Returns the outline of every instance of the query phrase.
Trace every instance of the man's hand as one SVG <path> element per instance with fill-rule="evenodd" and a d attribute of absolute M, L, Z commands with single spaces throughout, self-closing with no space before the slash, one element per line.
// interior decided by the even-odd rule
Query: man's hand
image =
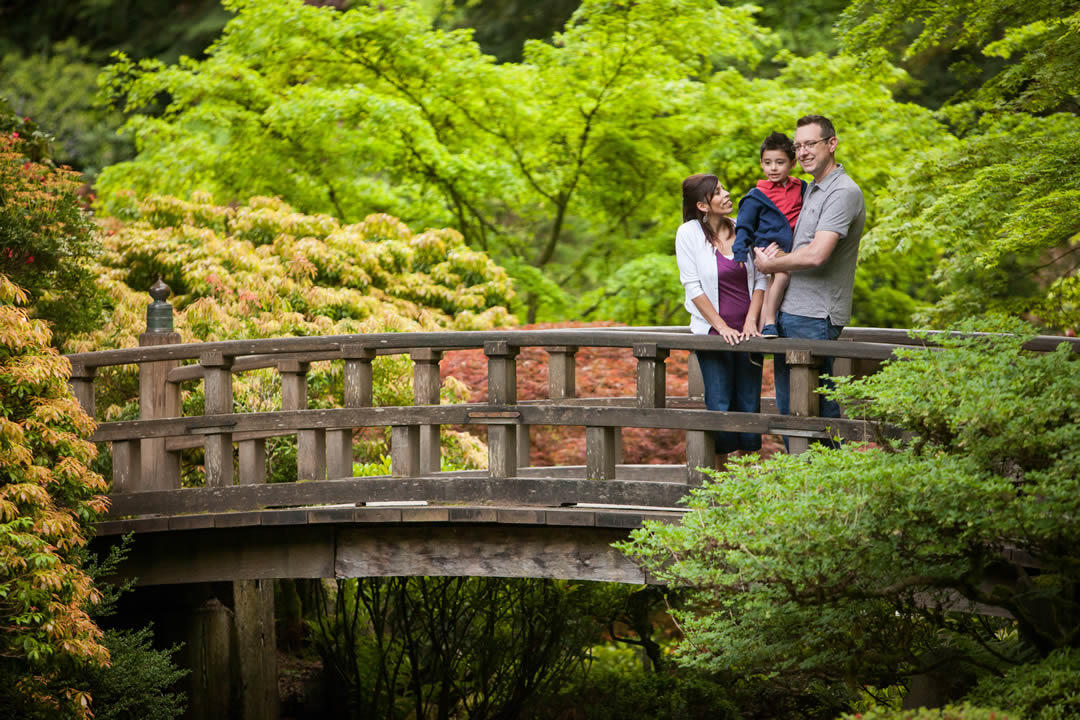
<path fill-rule="evenodd" d="M 776 243 L 772 243 L 767 248 L 763 249 L 754 247 L 755 254 L 754 263 L 757 270 L 762 273 L 771 274 L 777 271 L 774 260 L 780 249 Z"/>

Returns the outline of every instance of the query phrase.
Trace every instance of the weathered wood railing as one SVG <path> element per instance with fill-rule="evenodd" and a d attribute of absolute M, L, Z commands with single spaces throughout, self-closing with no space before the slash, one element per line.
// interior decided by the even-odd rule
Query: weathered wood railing
<path fill-rule="evenodd" d="M 140 420 L 101 423 L 93 440 L 111 443 L 113 456 L 113 517 L 204 510 L 254 510 L 262 507 L 385 500 L 418 500 L 562 505 L 577 502 L 602 502 L 669 507 L 700 477 L 697 468 L 713 465 L 711 432 L 724 430 L 788 435 L 792 452 L 799 452 L 817 437 L 873 438 L 873 428 L 862 420 L 817 418 L 817 366 L 821 357 L 836 357 L 838 373 L 871 371 L 899 345 L 916 343 L 904 331 L 851 328 L 837 341 L 751 339 L 734 348 L 713 337 L 691 335 L 679 328 L 593 328 L 557 330 L 404 333 L 240 340 L 200 344 L 178 344 L 174 333 L 143 335 L 142 347 L 71 355 L 73 392 L 86 410 L 94 413 L 94 377 L 101 366 L 139 365 Z M 791 369 L 791 415 L 708 412 L 691 398 L 667 398 L 665 362 L 671 351 L 697 349 L 784 352 Z M 637 360 L 637 393 L 631 398 L 576 398 L 575 353 L 584 346 L 630 349 Z M 679 429 L 687 432 L 685 468 L 675 475 L 672 468 L 619 466 L 620 430 L 625 427 Z M 439 406 L 440 361 L 444 352 L 482 348 L 488 364 L 488 403 Z M 584 467 L 576 479 L 572 469 L 528 468 L 528 426 L 573 425 L 587 428 Z M 488 471 L 440 474 L 439 426 L 484 424 L 488 431 Z M 373 408 L 372 360 L 383 354 L 408 354 L 413 362 L 414 406 Z M 352 477 L 354 428 L 391 427 L 391 478 L 343 484 L 330 482 Z M 282 411 L 260 413 L 234 413 L 232 375 L 260 368 L 276 368 L 281 380 Z M 549 396 L 546 400 L 518 402 L 515 358 L 522 347 L 544 347 L 549 357 Z M 308 409 L 306 386 L 309 365 L 320 360 L 344 363 L 344 392 L 339 409 Z M 298 480 L 307 482 L 266 485 L 266 438 L 294 434 L 298 444 Z M 180 499 L 180 449 L 204 447 L 205 488 Z M 203 381 L 206 409 L 202 416 L 180 417 L 180 384 Z M 1034 349 L 1049 349 L 1064 339 L 1047 337 L 1034 340 Z M 540 490 L 539 477 L 552 480 Z"/>

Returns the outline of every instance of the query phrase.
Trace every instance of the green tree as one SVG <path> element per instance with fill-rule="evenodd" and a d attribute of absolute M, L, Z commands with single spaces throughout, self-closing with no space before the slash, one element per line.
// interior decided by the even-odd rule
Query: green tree
<path fill-rule="evenodd" d="M 558 278 L 577 278 L 573 263 L 594 244 L 607 246 L 653 216 L 658 194 L 665 194 L 689 172 L 671 158 L 691 143 L 684 124 L 699 95 L 688 78 L 701 73 L 720 47 L 722 61 L 757 62 L 765 33 L 753 24 L 748 10 L 666 0 L 630 4 L 584 3 L 555 44 L 528 43 L 524 63 L 496 65 L 479 51 L 469 32 L 432 30 L 429 16 L 414 3 L 403 3 L 392 12 L 366 2 L 343 14 L 284 1 L 254 0 L 229 4 L 238 13 L 203 62 L 183 61 L 175 66 L 121 59 L 109 70 L 107 87 L 134 114 L 127 127 L 141 149 L 136 160 L 107 169 L 99 183 L 106 194 L 123 187 L 183 194 L 202 187 L 223 201 L 256 193 L 278 194 L 304 212 L 329 212 L 349 223 L 375 210 L 390 212 L 412 223 L 454 225 L 472 246 L 528 263 Z M 162 117 L 140 114 L 162 92 L 171 101 Z"/>
<path fill-rule="evenodd" d="M 852 171 L 871 195 L 888 184 L 897 155 L 942 138 L 941 129 L 922 108 L 894 103 L 890 93 L 904 75 L 879 63 L 868 76 L 856 77 L 852 61 L 777 55 L 784 69 L 777 78 L 753 80 L 744 74 L 775 50 L 775 38 L 753 22 L 751 10 L 686 0 L 655 0 L 639 3 L 584 2 L 552 43 L 527 42 L 522 62 L 497 64 L 481 53 L 470 32 L 432 29 L 430 13 L 415 3 L 403 2 L 392 12 L 375 3 L 360 3 L 346 13 L 310 7 L 295 0 L 239 0 L 228 6 L 238 13 L 203 61 L 186 60 L 174 65 L 120 58 L 106 74 L 106 89 L 131 115 L 126 128 L 140 147 L 135 160 L 108 168 L 99 185 L 104 195 L 122 188 L 185 195 L 202 188 L 223 202 L 257 193 L 278 195 L 303 212 L 328 212 L 349 223 L 373 211 L 391 212 L 411 224 L 452 226 L 511 270 L 523 290 L 522 312 L 529 320 L 576 306 L 575 295 L 601 287 L 610 295 L 613 270 L 648 253 L 671 254 L 671 232 L 679 221 L 678 183 L 693 171 L 716 170 L 735 191 L 746 192 L 756 177 L 759 140 L 775 128 L 790 128 L 798 114 L 829 108 L 841 124 Z M 169 98 L 163 114 L 152 111 L 161 97 Z M 672 297 L 654 303 L 668 308 Z"/>
<path fill-rule="evenodd" d="M 88 612 L 102 597 L 80 563 L 89 525 L 105 510 L 105 481 L 87 468 L 97 451 L 87 439 L 93 431 L 93 420 L 83 413 L 67 386 L 70 367 L 50 344 L 50 333 L 45 321 L 32 319 L 16 303 L 26 303 L 27 294 L 0 274 L 0 627 L 0 703 L 17 717 L 90 717 L 91 698 L 84 690 L 69 683 L 72 670 L 83 665 L 107 666 L 110 656 L 101 641 L 101 633 Z"/>
<path fill-rule="evenodd" d="M 314 603 L 313 640 L 351 718 L 461 717 L 474 719 L 520 717 L 543 692 L 554 687 L 583 663 L 589 647 L 598 640 L 602 627 L 591 619 L 590 605 L 599 594 L 599 585 L 547 580 L 447 577 L 340 579 L 332 597 L 321 583 Z"/>
<path fill-rule="evenodd" d="M 686 637 L 678 657 L 685 666 L 771 676 L 787 693 L 813 693 L 818 686 L 880 688 L 904 684 L 913 674 L 941 671 L 960 678 L 1003 673 L 1011 667 L 1076 645 L 1078 564 L 1076 512 L 1080 485 L 1080 381 L 1074 354 L 1065 346 L 1040 355 L 1020 349 L 1031 330 L 1011 324 L 993 327 L 1010 333 L 944 340 L 944 350 L 909 349 L 875 376 L 843 384 L 835 393 L 853 415 L 898 425 L 911 433 L 910 439 L 883 442 L 879 448 L 856 447 L 740 463 L 692 494 L 682 526 L 649 525 L 622 548 L 671 583 L 691 586 L 697 593 L 681 618 Z M 978 610 L 1007 611 L 1013 620 L 982 616 Z M 1035 562 L 1037 573 L 1023 566 Z"/>
<path fill-rule="evenodd" d="M 1080 56 L 1080 12 L 1074 3 L 1036 2 L 1021 5 L 970 0 L 942 5 L 911 0 L 896 3 L 856 0 L 844 15 L 845 45 L 872 62 L 881 52 L 867 53 L 866 49 L 902 45 L 905 58 L 936 48 L 978 47 L 985 56 L 1001 59 L 1002 69 L 971 93 L 957 99 L 940 112 L 957 134 L 957 141 L 935 144 L 905 157 L 903 170 L 882 201 L 882 219 L 866 238 L 870 250 L 906 253 L 912 243 L 937 242 L 944 258 L 933 278 L 943 300 L 920 316 L 938 326 L 980 311 L 1001 311 L 1032 317 L 1048 327 L 1075 330 L 1080 322 L 1080 205 L 1076 189 L 1078 150 L 1072 139 L 1080 129 L 1077 99 L 1080 87 L 1075 68 Z M 913 37 L 904 34 L 913 17 L 922 29 Z"/>
<path fill-rule="evenodd" d="M 130 141 L 118 137 L 117 132 L 124 119 L 118 111 L 101 107 L 93 101 L 97 92 L 96 80 L 100 68 L 88 49 L 69 39 L 37 54 L 10 53 L 0 59 L 0 97 L 4 97 L 18 116 L 32 117 L 39 124 L 52 129 L 56 139 L 52 145 L 52 160 L 57 164 L 68 165 L 83 173 L 87 181 L 92 181 L 103 167 L 128 159 L 135 153 Z"/>

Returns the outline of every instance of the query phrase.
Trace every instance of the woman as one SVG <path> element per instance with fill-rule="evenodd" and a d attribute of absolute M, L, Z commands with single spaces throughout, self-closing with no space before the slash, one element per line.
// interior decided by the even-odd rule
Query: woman
<path fill-rule="evenodd" d="M 715 175 L 697 174 L 683 181 L 683 223 L 678 229 L 676 239 L 676 255 L 681 281 L 685 288 L 685 305 L 691 316 L 690 329 L 692 333 L 718 335 L 729 345 L 735 345 L 745 338 L 760 336 L 758 321 L 766 286 L 765 275 L 757 273 L 751 260 L 744 264 L 733 261 L 732 247 L 735 237 L 735 225 L 729 216 L 733 208 L 729 192 L 722 187 Z M 695 351 L 704 381 L 706 407 L 710 410 L 746 412 L 759 412 L 762 375 L 761 354 L 727 351 Z M 738 451 L 755 451 L 761 448 L 761 435 L 749 433 L 714 432 L 718 466 L 724 455 Z"/>

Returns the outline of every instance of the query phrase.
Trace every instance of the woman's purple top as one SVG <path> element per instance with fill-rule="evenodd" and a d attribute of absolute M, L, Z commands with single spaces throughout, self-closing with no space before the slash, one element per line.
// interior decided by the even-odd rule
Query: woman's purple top
<path fill-rule="evenodd" d="M 715 253 L 718 275 L 718 294 L 719 314 L 726 324 L 737 331 L 742 331 L 749 310 L 751 301 L 748 292 L 747 271 L 745 265 L 724 257 L 720 252 Z M 715 329 L 710 329 L 710 334 L 717 334 Z"/>

